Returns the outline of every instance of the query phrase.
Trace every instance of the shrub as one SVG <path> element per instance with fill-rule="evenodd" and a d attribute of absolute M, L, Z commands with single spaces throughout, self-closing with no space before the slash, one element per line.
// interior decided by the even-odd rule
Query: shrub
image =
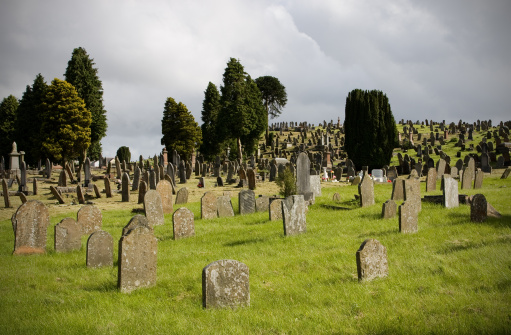
<path fill-rule="evenodd" d="M 286 168 L 285 168 L 283 172 L 277 175 L 276 182 L 279 187 L 280 191 L 279 194 L 284 197 L 288 197 L 288 196 L 296 194 L 296 182 L 295 177 L 293 173 L 290 169 Z"/>

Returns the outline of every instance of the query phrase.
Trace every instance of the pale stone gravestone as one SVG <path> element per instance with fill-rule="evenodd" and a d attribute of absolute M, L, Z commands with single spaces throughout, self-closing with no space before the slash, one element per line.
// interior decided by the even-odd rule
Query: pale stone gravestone
<path fill-rule="evenodd" d="M 395 217 L 395 216 L 397 212 L 397 204 L 392 200 L 388 200 L 383 204 L 382 209 L 382 218 L 387 219 Z"/>
<path fill-rule="evenodd" d="M 128 173 L 124 172 L 122 175 L 122 202 L 129 202 L 130 198 L 130 181 Z"/>
<path fill-rule="evenodd" d="M 352 185 L 359 185 L 362 179 L 361 177 L 357 175 L 357 176 L 352 179 L 351 184 Z"/>
<path fill-rule="evenodd" d="M 437 179 L 441 179 L 441 178 L 445 172 L 446 165 L 446 161 L 444 159 L 440 158 L 438 162 L 437 171 Z"/>
<path fill-rule="evenodd" d="M 312 193 L 313 191 L 314 196 L 320 196 L 322 195 L 321 190 L 321 176 L 319 175 L 310 175 L 310 188 Z"/>
<path fill-rule="evenodd" d="M 113 266 L 113 238 L 109 233 L 105 231 L 100 230 L 95 232 L 90 235 L 87 241 L 87 246 L 86 263 L 87 267 L 97 268 L 98 267 L 109 267 Z"/>
<path fill-rule="evenodd" d="M 339 193 L 335 192 L 333 195 L 332 200 L 335 202 L 339 202 L 341 201 L 341 197 Z"/>
<path fill-rule="evenodd" d="M 82 186 L 80 185 L 78 185 L 76 189 L 77 195 L 77 199 L 79 204 L 84 204 L 85 202 L 85 200 Z"/>
<path fill-rule="evenodd" d="M 231 201 L 230 196 L 228 195 L 223 195 L 225 196 L 221 196 L 217 197 L 217 207 L 218 217 L 233 217 L 234 215 L 233 207 Z"/>
<path fill-rule="evenodd" d="M 428 192 L 435 191 L 436 189 L 437 176 L 437 172 L 435 168 L 429 168 L 428 171 L 426 181 L 426 192 Z"/>
<path fill-rule="evenodd" d="M 470 218 L 472 222 L 483 222 L 487 219 L 488 209 L 488 204 L 486 199 L 484 195 L 482 194 L 477 194 L 473 196 L 470 206 Z"/>
<path fill-rule="evenodd" d="M 164 216 L 161 198 L 159 194 L 156 190 L 150 190 L 145 193 L 144 199 L 144 211 L 147 218 L 150 226 L 153 227 L 159 225 L 164 225 Z"/>
<path fill-rule="evenodd" d="M 468 166 L 463 169 L 462 180 L 461 189 L 470 189 L 472 186 L 472 182 L 473 178 L 472 177 L 473 173 L 470 167 Z"/>
<path fill-rule="evenodd" d="M 12 208 L 9 196 L 9 191 L 7 183 L 8 182 L 4 179 L 2 179 L 2 186 L 4 201 L 5 208 Z M 53 186 L 50 187 L 52 187 L 56 190 Z"/>
<path fill-rule="evenodd" d="M 413 178 L 409 178 L 409 179 L 404 180 L 404 200 L 408 202 L 409 204 L 412 200 L 414 202 L 414 206 L 417 210 L 419 213 L 421 210 L 421 202 L 420 185 L 420 181 L 417 179 Z"/>
<path fill-rule="evenodd" d="M 475 173 L 476 169 L 475 166 L 475 162 L 474 158 L 468 156 L 466 156 L 470 158 L 468 158 L 467 167 L 469 167 L 471 174 L 470 173 L 471 182 L 475 177 Z"/>
<path fill-rule="evenodd" d="M 418 211 L 413 201 L 404 201 L 399 207 L 399 231 L 403 233 L 414 233 L 418 231 Z"/>
<path fill-rule="evenodd" d="M 274 199 L 270 202 L 269 209 L 269 217 L 270 221 L 281 220 L 282 220 L 282 199 Z"/>
<path fill-rule="evenodd" d="M 361 182 L 358 186 L 358 190 L 360 197 L 360 206 L 363 207 L 368 207 L 372 205 L 374 205 L 375 201 L 374 200 L 374 184 L 370 176 L 365 172 L 364 171 L 364 176 Z"/>
<path fill-rule="evenodd" d="M 137 214 L 131 218 L 128 224 L 124 227 L 123 228 L 122 235 L 125 235 L 130 231 L 138 227 L 145 227 L 149 229 L 153 229 L 148 220 L 147 217 L 143 216 L 144 215 Z"/>
<path fill-rule="evenodd" d="M 255 190 L 256 186 L 255 173 L 253 169 L 249 168 L 247 171 L 247 174 L 248 186 L 250 190 Z"/>
<path fill-rule="evenodd" d="M 127 234 L 122 236 L 119 242 L 118 265 L 118 287 L 122 293 L 128 293 L 140 288 L 154 286 L 156 283 L 157 261 L 157 240 L 152 230 L 146 227 L 140 226 L 127 232 Z M 151 190 L 156 194 L 158 192 Z"/>
<path fill-rule="evenodd" d="M 501 179 L 507 179 L 509 175 L 511 172 L 511 167 L 510 167 L 506 168 L 506 169 L 501 176 Z"/>
<path fill-rule="evenodd" d="M 99 189 L 96 184 L 92 184 L 93 186 L 93 188 L 96 198 L 101 198 L 101 194 L 99 190 Z"/>
<path fill-rule="evenodd" d="M 28 200 L 26 196 L 23 192 L 19 192 L 18 194 L 22 203 L 26 203 Z"/>
<path fill-rule="evenodd" d="M 163 179 L 158 182 L 158 183 L 156 187 L 156 191 L 159 193 L 162 203 L 163 214 L 168 214 L 173 212 L 172 186 L 171 185 L 169 181 Z"/>
<path fill-rule="evenodd" d="M 309 158 L 306 153 L 302 152 L 298 156 L 296 163 L 296 186 L 297 194 L 304 195 L 312 191 L 311 187 L 310 170 L 310 162 Z"/>
<path fill-rule="evenodd" d="M 82 228 L 76 220 L 72 218 L 63 218 L 54 228 L 54 244 L 55 252 L 69 252 L 75 250 L 80 250 L 81 244 Z"/>
<path fill-rule="evenodd" d="M 484 177 L 484 171 L 483 173 L 482 169 L 478 168 L 476 172 L 476 175 L 474 181 L 474 189 L 477 189 L 482 188 L 483 181 Z"/>
<path fill-rule="evenodd" d="M 107 198 L 111 198 L 112 196 L 110 181 L 108 177 L 105 177 L 104 180 L 105 190 L 106 196 Z"/>
<path fill-rule="evenodd" d="M 92 205 L 87 205 L 82 207 L 78 210 L 77 217 L 77 222 L 81 227 L 83 235 L 88 235 L 96 231 L 101 230 L 102 226 L 102 213 L 100 209 Z"/>
<path fill-rule="evenodd" d="M 138 204 L 144 203 L 143 202 L 143 200 L 145 196 L 147 189 L 147 184 L 146 182 L 142 180 L 139 184 L 138 197 Z"/>
<path fill-rule="evenodd" d="M 205 192 L 201 199 L 201 218 L 204 219 L 212 219 L 217 218 L 217 199 L 216 195 L 212 192 Z"/>
<path fill-rule="evenodd" d="M 291 235 L 295 235 L 307 232 L 306 231 L 306 224 L 305 203 L 303 195 L 292 195 L 282 200 L 282 214 L 284 229 L 284 233 L 286 236 Z"/>
<path fill-rule="evenodd" d="M 121 179 L 121 164 L 119 159 L 116 155 L 115 159 L 116 173 L 116 179 Z"/>
<path fill-rule="evenodd" d="M 250 190 L 243 190 L 239 192 L 239 207 L 240 215 L 250 214 L 255 212 L 255 195 L 254 191 L 249 189 Z"/>
<path fill-rule="evenodd" d="M 65 203 L 64 200 L 58 190 L 52 185 L 50 186 L 50 190 L 53 196 L 58 200 L 59 204 L 63 204 Z"/>
<path fill-rule="evenodd" d="M 377 239 L 366 239 L 361 245 L 356 254 L 356 258 L 358 278 L 359 281 L 369 281 L 378 278 L 383 278 L 388 276 L 388 271 L 387 250 Z"/>
<path fill-rule="evenodd" d="M 15 242 L 13 254 L 36 254 L 45 253 L 47 238 L 47 228 L 49 224 L 49 213 L 47 208 L 42 202 L 35 200 L 30 200 L 20 206 L 12 217 L 11 219 L 15 237 Z"/>
<path fill-rule="evenodd" d="M 132 191 L 134 191 L 138 190 L 140 181 L 141 171 L 139 167 L 136 167 L 134 173 L 134 177 L 132 187 Z"/>
<path fill-rule="evenodd" d="M 175 204 L 184 204 L 188 203 L 189 192 L 187 188 L 185 187 L 183 187 L 177 191 L 176 200 Z"/>
<path fill-rule="evenodd" d="M 244 264 L 235 260 L 220 260 L 209 264 L 202 270 L 202 299 L 204 308 L 218 308 L 244 306 L 250 306 L 249 271 L 248 267 Z"/>
<path fill-rule="evenodd" d="M 183 206 L 175 211 L 172 217 L 173 223 L 173 234 L 175 240 L 183 238 L 190 237 L 195 235 L 194 220 L 194 216 L 193 212 Z"/>
<path fill-rule="evenodd" d="M 265 195 L 262 195 L 258 197 L 257 196 L 255 205 L 256 209 L 256 212 L 264 212 L 269 210 L 269 196 Z"/>
<path fill-rule="evenodd" d="M 443 190 L 444 206 L 447 208 L 452 208 L 459 207 L 458 183 L 458 181 L 448 175 L 444 175 L 443 178 Z"/>

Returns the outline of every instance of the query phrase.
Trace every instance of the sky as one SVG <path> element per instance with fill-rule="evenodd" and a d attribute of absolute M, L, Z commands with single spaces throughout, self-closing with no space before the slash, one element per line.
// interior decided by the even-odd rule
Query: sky
<path fill-rule="evenodd" d="M 324 120 L 344 121 L 345 96 L 353 89 L 380 90 L 387 95 L 396 120 L 474 121 L 491 119 L 495 122 L 511 120 L 509 99 L 511 84 L 511 0 L 434 0 L 422 1 L 400 0 L 257 0 L 200 0 L 196 1 L 168 0 L 95 0 L 81 1 L 59 0 L 5 0 L 0 2 L 0 99 L 13 95 L 20 99 L 27 85 L 32 85 L 37 74 L 41 73 L 48 84 L 55 78 L 62 79 L 74 48 L 83 47 L 93 59 L 103 86 L 108 125 L 107 136 L 102 140 L 103 156 L 113 157 L 120 146 L 128 146 L 133 157 L 148 157 L 161 152 L 161 122 L 165 101 L 169 97 L 185 104 L 200 125 L 203 94 L 210 81 L 220 88 L 225 67 L 231 57 L 238 59 L 253 79 L 266 75 L 276 77 L 286 87 L 288 102 L 280 116 L 270 122 L 306 121 L 316 125 Z"/>

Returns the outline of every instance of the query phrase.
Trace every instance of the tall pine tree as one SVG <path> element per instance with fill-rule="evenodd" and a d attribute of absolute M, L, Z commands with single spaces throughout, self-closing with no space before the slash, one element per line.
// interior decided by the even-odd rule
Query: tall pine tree
<path fill-rule="evenodd" d="M 107 125 L 106 111 L 103 104 L 103 92 L 102 83 L 97 74 L 98 70 L 94 66 L 95 64 L 89 56 L 84 48 L 79 47 L 73 50 L 72 56 L 68 64 L 65 74 L 65 80 L 73 85 L 81 98 L 84 100 L 86 107 L 91 113 L 92 118 L 91 129 L 91 145 L 87 153 L 90 158 L 94 160 L 98 160 L 101 153 L 101 139 L 106 135 Z"/>
<path fill-rule="evenodd" d="M 7 96 L 9 97 L 4 98 L 0 104 L 0 155 L 3 156 L 6 162 L 8 161 L 8 155 L 12 150 L 12 145 L 14 141 L 14 136 L 17 111 L 19 104 L 18 99 L 12 95 Z"/>
<path fill-rule="evenodd" d="M 210 82 L 204 94 L 205 95 L 202 106 L 201 117 L 203 124 L 201 125 L 202 137 L 202 143 L 200 147 L 200 153 L 205 156 L 206 160 L 213 160 L 216 155 L 220 154 L 221 150 L 221 144 L 216 133 L 216 127 L 218 116 L 220 109 L 220 95 L 217 86 Z"/>

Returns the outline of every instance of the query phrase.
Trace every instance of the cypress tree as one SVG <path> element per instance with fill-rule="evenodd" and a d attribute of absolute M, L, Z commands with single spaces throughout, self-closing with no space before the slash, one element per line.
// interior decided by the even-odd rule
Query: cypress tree
<path fill-rule="evenodd" d="M 8 162 L 8 155 L 12 150 L 12 145 L 14 141 L 14 136 L 17 111 L 19 104 L 18 99 L 12 95 L 7 96 L 9 97 L 4 98 L 0 104 L 0 155 L 3 156 Z"/>
<path fill-rule="evenodd" d="M 202 106 L 201 117 L 203 124 L 201 125 L 202 137 L 202 142 L 200 149 L 201 154 L 205 156 L 206 160 L 211 160 L 222 151 L 221 149 L 218 137 L 216 133 L 216 128 L 219 110 L 220 110 L 220 95 L 218 89 L 213 83 L 209 82 L 208 86 L 204 94 L 205 95 Z"/>
<path fill-rule="evenodd" d="M 116 155 L 118 158 L 120 162 L 126 161 L 124 162 L 128 163 L 131 162 L 131 155 L 129 147 L 125 146 L 120 146 L 122 147 L 118 148 Z"/>

